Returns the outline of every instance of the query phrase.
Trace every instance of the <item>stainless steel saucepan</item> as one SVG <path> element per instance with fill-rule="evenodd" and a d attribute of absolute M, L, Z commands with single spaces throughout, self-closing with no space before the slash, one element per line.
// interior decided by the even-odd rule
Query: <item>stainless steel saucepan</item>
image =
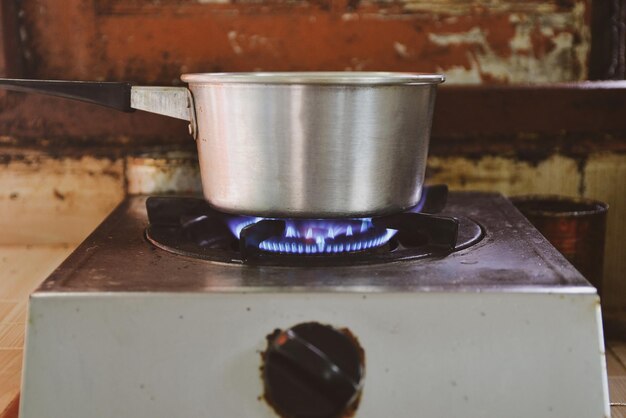
<path fill-rule="evenodd" d="M 424 177 L 436 87 L 445 77 L 437 74 L 362 72 L 302 72 L 298 73 L 220 73 L 186 74 L 181 77 L 188 87 L 142 87 L 125 83 L 0 79 L 0 88 L 43 93 L 91 102 L 128 112 L 138 109 L 190 121 L 190 131 L 197 143 L 204 196 L 211 205 L 226 212 L 267 217 L 298 217 L 317 218 L 364 217 L 398 212 L 415 205 L 420 197 Z"/>

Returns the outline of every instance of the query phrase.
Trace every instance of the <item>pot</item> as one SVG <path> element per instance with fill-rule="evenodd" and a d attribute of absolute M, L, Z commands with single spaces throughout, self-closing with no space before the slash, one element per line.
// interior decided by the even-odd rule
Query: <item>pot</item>
<path fill-rule="evenodd" d="M 417 204 L 420 199 L 426 164 L 436 85 L 444 81 L 443 75 L 430 74 L 363 72 L 304 72 L 300 73 L 220 73 L 186 74 L 181 77 L 189 87 L 144 87 L 123 83 L 0 79 L 0 88 L 43 93 L 95 103 L 128 112 L 138 109 L 190 121 L 190 133 L 196 138 L 204 196 L 211 205 L 224 212 L 275 218 L 295 217 L 312 218 L 364 217 L 400 212 Z"/>

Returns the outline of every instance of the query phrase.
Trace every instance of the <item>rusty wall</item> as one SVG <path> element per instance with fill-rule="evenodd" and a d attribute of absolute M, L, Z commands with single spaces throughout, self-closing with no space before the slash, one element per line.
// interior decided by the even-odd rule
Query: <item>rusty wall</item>
<path fill-rule="evenodd" d="M 357 70 L 438 71 L 446 73 L 450 83 L 512 83 L 573 81 L 586 79 L 590 43 L 590 0 L 315 0 L 132 0 L 65 0 L 62 8 L 56 0 L 22 0 L 21 29 L 26 76 L 40 78 L 66 78 L 108 80 L 128 80 L 145 83 L 177 84 L 179 73 L 217 71 L 287 70 Z"/>

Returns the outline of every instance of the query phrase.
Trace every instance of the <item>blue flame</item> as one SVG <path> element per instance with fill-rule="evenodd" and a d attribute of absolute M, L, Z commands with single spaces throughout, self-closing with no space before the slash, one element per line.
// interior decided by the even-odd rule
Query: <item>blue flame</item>
<path fill-rule="evenodd" d="M 385 232 L 372 238 L 357 239 L 353 242 L 341 243 L 336 243 L 330 242 L 322 237 L 320 237 L 312 243 L 306 241 L 298 243 L 288 241 L 282 243 L 280 239 L 272 238 L 264 241 L 258 246 L 262 250 L 272 252 L 294 254 L 321 254 L 325 253 L 329 254 L 338 253 L 361 251 L 378 247 L 388 242 L 398 231 L 386 228 Z"/>
<path fill-rule="evenodd" d="M 230 229 L 234 236 L 238 239 L 240 238 L 241 231 L 247 226 L 258 222 L 264 218 L 257 217 L 241 216 L 237 216 L 239 217 L 234 217 L 227 220 L 227 223 Z"/>
<path fill-rule="evenodd" d="M 291 254 L 332 254 L 367 250 L 381 246 L 388 242 L 397 232 L 397 230 L 375 227 L 370 217 L 361 219 L 333 220 L 285 220 L 285 230 L 282 236 L 269 238 L 259 244 L 259 249 L 268 252 Z M 259 221 L 264 218 L 248 217 L 238 217 L 229 220 L 228 224 L 235 237 L 240 238 L 241 229 Z"/>

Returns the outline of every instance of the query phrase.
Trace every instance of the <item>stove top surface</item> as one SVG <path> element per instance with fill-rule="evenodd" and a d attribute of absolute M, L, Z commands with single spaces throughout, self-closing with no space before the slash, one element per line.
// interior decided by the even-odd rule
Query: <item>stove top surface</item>
<path fill-rule="evenodd" d="M 595 289 L 528 222 L 507 199 L 498 194 L 469 192 L 451 192 L 443 214 L 462 215 L 483 226 L 484 237 L 478 244 L 443 257 L 368 265 L 316 266 L 276 266 L 242 265 L 197 259 L 170 253 L 155 247 L 145 239 L 144 231 L 148 223 L 144 196 L 127 197 L 117 208 L 38 289 L 38 293 L 57 292 L 261 292 L 336 291 L 366 293 L 372 292 L 419 291 L 498 291 L 595 293 Z"/>

